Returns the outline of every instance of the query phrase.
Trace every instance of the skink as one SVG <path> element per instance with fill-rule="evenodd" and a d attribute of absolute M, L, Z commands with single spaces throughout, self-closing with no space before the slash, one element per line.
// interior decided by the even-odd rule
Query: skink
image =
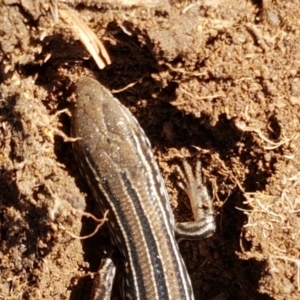
<path fill-rule="evenodd" d="M 185 177 L 185 183 L 181 185 L 189 195 L 196 221 L 195 225 L 191 223 L 176 224 L 172 213 L 166 188 L 158 167 L 151 150 L 150 144 L 144 132 L 132 114 L 105 88 L 92 78 L 86 77 L 78 82 L 76 90 L 77 100 L 73 113 L 72 135 L 80 139 L 74 143 L 74 150 L 79 168 L 93 194 L 103 210 L 109 209 L 109 226 L 112 238 L 124 258 L 124 272 L 122 288 L 122 299 L 163 300 L 194 299 L 191 282 L 184 263 L 179 251 L 175 236 L 176 226 L 180 235 L 185 238 L 201 238 L 209 236 L 215 231 L 215 224 L 212 205 L 206 187 L 196 181 L 201 179 L 201 171 L 198 163 L 198 173 L 194 175 L 188 164 L 184 162 L 184 170 L 181 175 Z M 196 196 L 199 192 L 200 198 Z"/>

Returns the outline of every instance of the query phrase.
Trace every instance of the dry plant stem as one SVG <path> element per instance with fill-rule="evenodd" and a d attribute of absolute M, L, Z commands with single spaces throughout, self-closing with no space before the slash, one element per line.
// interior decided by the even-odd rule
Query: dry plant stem
<path fill-rule="evenodd" d="M 181 87 L 179 87 L 179 90 L 184 93 L 193 98 L 200 100 L 212 99 L 225 97 L 225 96 L 221 94 L 217 94 L 206 96 L 200 97 L 196 95 L 190 93 L 185 89 Z M 185 103 L 183 102 L 179 103 L 176 103 L 177 105 Z"/>
<path fill-rule="evenodd" d="M 75 11 L 71 10 L 68 6 L 64 5 L 60 5 L 59 10 L 59 14 L 62 19 L 73 29 L 74 33 L 78 35 L 80 40 L 90 54 L 91 54 L 99 68 L 102 69 L 107 65 L 111 64 L 110 58 L 104 46 L 93 31 L 92 31 L 84 21 L 82 21 Z"/>
<path fill-rule="evenodd" d="M 53 133 L 61 137 L 62 137 L 65 142 L 74 142 L 80 140 L 80 138 L 73 138 L 66 135 L 62 130 L 58 129 L 57 128 L 53 126 Z M 69 110 L 68 109 L 64 109 L 59 111 L 58 111 L 53 115 L 50 118 L 50 125 L 56 118 L 63 113 L 66 113 L 70 118 L 71 116 L 71 114 Z M 53 136 L 52 139 L 53 141 Z"/>
<path fill-rule="evenodd" d="M 94 231 L 91 234 L 84 236 L 81 237 L 74 234 L 68 230 L 61 224 L 59 224 L 59 227 L 65 231 L 68 234 L 72 237 L 76 239 L 80 239 L 81 240 L 89 238 L 95 235 L 98 231 L 101 226 L 107 221 L 108 221 L 107 215 L 109 211 L 107 210 L 104 214 L 103 219 L 99 219 L 92 215 L 92 214 L 85 212 L 82 213 L 82 215 L 93 219 L 94 220 L 99 223 L 96 227 Z"/>
<path fill-rule="evenodd" d="M 101 4 L 101 2 L 104 2 L 105 4 L 109 4 L 125 6 L 129 7 L 132 6 L 155 7 L 159 7 L 157 6 L 163 5 L 168 7 L 170 4 L 168 0 L 104 0 L 106 1 L 100 0 L 93 0 L 95 1 L 89 0 L 61 0 L 55 0 L 57 1 L 66 3 L 79 4 L 81 3 L 88 6 L 93 5 Z"/>
<path fill-rule="evenodd" d="M 241 122 L 242 123 L 236 123 L 236 126 L 241 130 L 245 132 L 256 132 L 261 139 L 265 142 L 271 144 L 267 146 L 262 147 L 266 150 L 273 150 L 278 148 L 283 145 L 287 144 L 291 141 L 299 138 L 299 134 L 293 134 L 292 137 L 288 138 L 285 139 L 278 142 L 274 142 L 265 137 L 262 132 L 261 129 L 253 127 L 254 126 L 247 126 Z"/>
<path fill-rule="evenodd" d="M 267 214 L 276 218 L 277 219 L 272 219 L 273 222 L 283 223 L 284 222 L 284 218 L 282 215 L 278 214 L 271 210 L 273 206 L 273 205 L 269 203 L 269 202 L 273 203 L 270 201 L 265 202 L 267 201 L 265 200 L 271 200 L 275 198 L 272 196 L 270 196 L 257 192 L 253 193 L 245 193 L 244 195 L 246 199 L 247 200 L 243 203 L 250 205 L 252 208 L 256 208 L 254 210 L 253 209 L 249 211 L 251 215 L 254 212 L 262 212 Z M 250 226 L 250 225 L 249 221 L 248 224 L 243 226 L 245 227 Z M 243 209 L 239 208 L 238 209 L 246 212 L 248 211 Z M 262 204 L 266 203 L 266 205 Z M 260 209 L 257 208 L 258 206 Z M 268 206 L 267 205 L 268 202 Z"/>
<path fill-rule="evenodd" d="M 120 89 L 115 89 L 111 91 L 113 94 L 119 93 L 124 91 L 134 86 L 138 83 L 142 81 L 141 80 L 144 78 L 142 76 L 142 78 L 136 81 L 131 83 Z"/>

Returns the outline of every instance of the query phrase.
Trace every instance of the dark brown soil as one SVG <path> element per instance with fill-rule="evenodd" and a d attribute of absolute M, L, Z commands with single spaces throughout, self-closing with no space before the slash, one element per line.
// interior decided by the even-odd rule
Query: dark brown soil
<path fill-rule="evenodd" d="M 201 156 L 204 172 L 213 191 L 218 227 L 214 236 L 204 241 L 183 241 L 180 246 L 193 282 L 196 299 L 300 299 L 300 150 L 300 124 L 299 120 L 300 94 L 300 52 L 299 1 L 271 1 L 205 0 L 199 4 L 182 1 L 168 5 L 168 1 L 143 2 L 152 5 L 131 7 L 101 3 L 97 5 L 70 4 L 103 42 L 113 62 L 102 71 L 62 19 L 55 21 L 55 1 L 7 0 L 0 3 L 0 267 L 0 299 L 88 299 L 92 283 L 90 274 L 97 270 L 108 240 L 105 226 L 93 237 L 82 240 L 74 236 L 84 236 L 92 232 L 99 223 L 85 216 L 90 212 L 98 218 L 102 217 L 79 174 L 68 137 L 70 129 L 70 112 L 74 88 L 78 79 L 86 75 L 92 76 L 115 93 L 116 97 L 136 116 L 149 138 L 167 185 L 177 221 L 192 218 L 186 197 L 176 184 L 175 166 L 182 157 Z"/>

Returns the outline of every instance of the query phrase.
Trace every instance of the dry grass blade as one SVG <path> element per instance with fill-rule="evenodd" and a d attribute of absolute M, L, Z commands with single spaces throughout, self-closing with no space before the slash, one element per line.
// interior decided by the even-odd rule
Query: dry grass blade
<path fill-rule="evenodd" d="M 107 65 L 109 65 L 111 62 L 110 58 L 104 46 L 93 31 L 88 26 L 78 15 L 75 11 L 71 10 L 68 6 L 64 5 L 60 5 L 59 10 L 59 14 L 63 21 L 67 23 L 71 28 L 76 35 L 78 35 L 80 40 L 86 48 L 89 53 L 91 54 L 99 68 L 102 69 Z"/>

